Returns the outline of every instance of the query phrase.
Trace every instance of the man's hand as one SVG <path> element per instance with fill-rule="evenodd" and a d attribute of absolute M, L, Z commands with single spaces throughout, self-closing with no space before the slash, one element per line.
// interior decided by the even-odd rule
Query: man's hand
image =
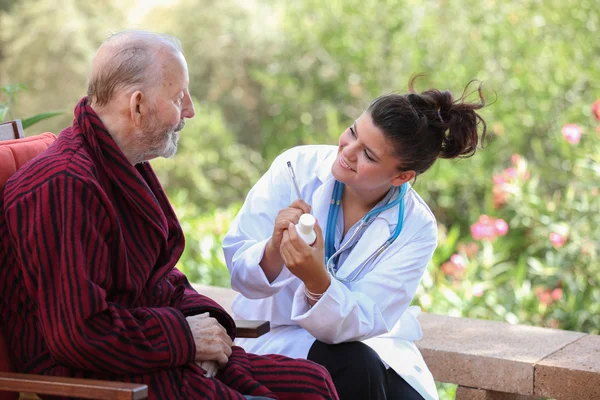
<path fill-rule="evenodd" d="M 195 360 L 198 362 L 207 361 L 216 361 L 220 367 L 225 367 L 232 352 L 232 347 L 233 343 L 231 339 L 228 335 L 225 329 L 215 318 L 209 317 L 209 313 L 205 313 L 194 316 L 185 317 L 194 338 L 196 349 L 196 356 Z"/>
<path fill-rule="evenodd" d="M 214 361 L 204 361 L 200 362 L 196 361 L 197 365 L 201 368 L 205 370 L 207 372 L 203 375 L 208 378 L 211 378 L 217 375 L 219 369 L 219 365 Z"/>

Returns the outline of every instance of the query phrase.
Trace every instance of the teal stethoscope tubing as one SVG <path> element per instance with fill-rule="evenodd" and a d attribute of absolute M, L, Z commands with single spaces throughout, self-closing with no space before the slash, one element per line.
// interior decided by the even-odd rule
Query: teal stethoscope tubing
<path fill-rule="evenodd" d="M 404 208 L 404 197 L 408 188 L 407 182 L 401 186 L 400 193 L 397 198 L 385 205 L 374 209 L 367 213 L 362 219 L 360 223 L 348 241 L 336 251 L 334 243 L 335 239 L 335 230 L 344 187 L 343 183 L 336 181 L 333 189 L 331 202 L 328 214 L 327 227 L 325 241 L 325 260 L 327 271 L 337 280 L 344 283 L 348 283 L 356 281 L 366 266 L 371 262 L 393 243 L 400 234 L 403 226 Z M 398 222 L 394 231 L 386 241 L 373 253 L 364 261 L 360 264 L 350 278 L 341 278 L 336 275 L 335 265 L 335 261 L 338 255 L 346 249 L 353 241 L 356 235 L 365 227 L 370 223 L 372 219 L 382 212 L 395 206 L 399 205 Z"/>

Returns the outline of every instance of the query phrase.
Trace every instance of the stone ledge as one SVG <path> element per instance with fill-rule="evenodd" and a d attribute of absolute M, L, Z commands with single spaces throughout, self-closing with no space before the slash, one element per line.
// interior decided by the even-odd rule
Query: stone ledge
<path fill-rule="evenodd" d="M 230 313 L 232 312 L 232 304 L 237 294 L 236 292 L 231 289 L 205 285 L 201 284 L 192 284 L 195 290 L 199 293 L 208 297 L 212 299 L 222 306 L 224 309 Z"/>
<path fill-rule="evenodd" d="M 544 397 L 553 397 L 560 400 L 564 399 L 593 400 L 600 400 L 600 335 L 587 335 L 537 363 L 535 367 L 535 394 Z"/>
<path fill-rule="evenodd" d="M 456 394 L 456 400 L 537 400 L 537 397 L 500 392 L 473 388 L 468 387 L 458 386 Z"/>
<path fill-rule="evenodd" d="M 510 393 L 528 396 L 534 395 L 564 399 L 600 399 L 600 336 L 568 331 L 520 325 L 511 325 L 507 323 L 422 313 L 419 318 L 425 336 L 417 344 L 436 381 L 466 386 L 462 390 L 474 399 L 497 400 L 512 398 L 523 399 L 528 397 L 507 397 Z M 194 284 L 197 291 L 213 299 L 230 312 L 236 293 L 230 289 Z"/>
<path fill-rule="evenodd" d="M 502 322 L 452 317 L 423 313 L 419 318 L 423 328 L 424 336 L 417 344 L 436 381 L 456 383 L 464 386 L 527 395 L 534 395 L 534 364 L 584 336 L 583 333 L 519 325 L 512 325 Z"/>

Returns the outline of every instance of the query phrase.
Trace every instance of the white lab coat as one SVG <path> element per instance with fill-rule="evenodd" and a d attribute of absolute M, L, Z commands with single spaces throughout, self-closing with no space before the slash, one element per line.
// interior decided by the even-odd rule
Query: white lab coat
<path fill-rule="evenodd" d="M 250 352 L 260 354 L 281 354 L 295 358 L 306 358 L 315 338 L 327 343 L 362 341 L 374 349 L 385 363 L 394 370 L 426 399 L 438 399 L 434 380 L 414 342 L 423 336 L 417 318 L 419 307 L 409 307 L 420 280 L 437 244 L 437 228 L 435 219 L 429 208 L 411 187 L 405 196 L 404 224 L 401 234 L 355 282 L 344 284 L 332 277 L 330 287 L 311 309 L 303 292 L 304 284 L 286 269 L 270 284 L 259 265 L 266 244 L 271 237 L 275 219 L 279 210 L 288 207 L 297 197 L 286 163 L 290 161 L 293 166 L 302 197 L 312 208 L 312 212 L 325 232 L 330 201 L 335 180 L 331 173 L 331 168 L 337 156 L 337 146 L 301 146 L 289 150 L 278 156 L 267 172 L 250 191 L 242 208 L 232 224 L 222 244 L 230 275 L 232 288 L 240 293 L 233 304 L 233 311 L 236 318 L 270 320 L 271 332 L 257 339 L 236 339 L 236 343 Z M 398 218 L 398 207 L 393 207 L 381 213 L 367 229 L 337 273 L 340 277 L 346 277 L 365 259 L 386 241 L 395 228 Z"/>

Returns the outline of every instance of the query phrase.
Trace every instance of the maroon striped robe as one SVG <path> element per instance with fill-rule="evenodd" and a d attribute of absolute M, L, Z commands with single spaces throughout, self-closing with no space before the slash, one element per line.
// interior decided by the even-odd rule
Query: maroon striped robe
<path fill-rule="evenodd" d="M 236 346 L 226 368 L 214 379 L 204 378 L 202 369 L 195 364 L 195 343 L 184 317 L 208 311 L 225 327 L 233 339 L 235 332 L 234 321 L 218 304 L 194 291 L 183 274 L 174 267 L 184 248 L 184 237 L 178 221 L 156 176 L 148 162 L 132 167 L 84 98 L 76 108 L 73 126 L 64 130 L 53 145 L 32 162 L 24 166 L 6 183 L 4 193 L 0 195 L 0 299 L 2 328 L 14 353 L 17 371 L 31 373 L 116 380 L 148 384 L 151 399 L 242 399 L 241 393 L 282 399 L 299 398 L 311 399 L 338 398 L 327 371 L 314 363 L 277 356 L 263 357 L 246 353 Z"/>

